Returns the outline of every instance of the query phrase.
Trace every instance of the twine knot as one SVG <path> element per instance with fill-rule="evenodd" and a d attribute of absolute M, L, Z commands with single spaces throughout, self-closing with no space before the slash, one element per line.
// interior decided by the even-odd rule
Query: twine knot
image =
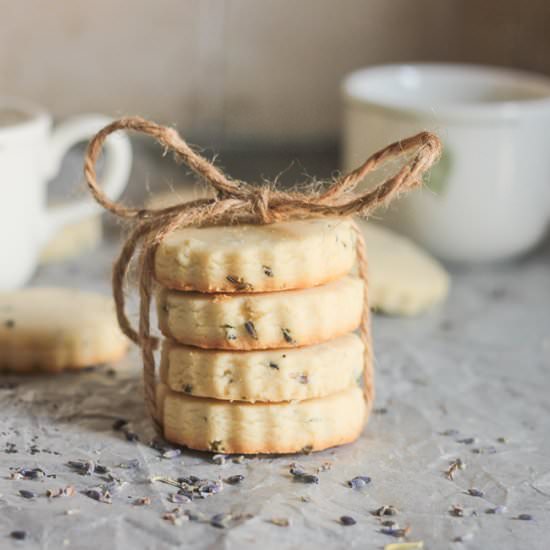
<path fill-rule="evenodd" d="M 122 331 L 141 347 L 146 401 L 156 427 L 160 430 L 156 399 L 155 360 L 153 352 L 159 340 L 150 335 L 150 310 L 154 280 L 154 258 L 157 247 L 167 235 L 179 228 L 208 225 L 267 224 L 278 221 L 336 216 L 365 216 L 381 205 L 386 205 L 402 192 L 421 185 L 423 175 L 440 157 L 442 146 L 438 137 L 428 132 L 422 132 L 409 138 L 391 144 L 369 157 L 361 166 L 328 184 L 325 190 L 318 191 L 310 187 L 304 190 L 281 190 L 273 184 L 257 186 L 229 178 L 213 164 L 193 150 L 173 128 L 165 127 L 138 117 L 130 117 L 116 120 L 99 131 L 89 142 L 84 163 L 84 173 L 90 192 L 98 203 L 117 216 L 132 221 L 131 231 L 113 268 L 112 283 L 117 316 Z M 132 208 L 110 200 L 98 185 L 95 165 L 107 136 L 121 130 L 131 130 L 151 136 L 168 152 L 172 151 L 178 161 L 182 162 L 216 191 L 215 197 L 199 199 L 160 209 Z M 367 288 L 367 262 L 364 239 L 360 230 L 355 223 L 359 275 L 365 282 L 365 300 L 360 330 L 365 349 L 364 394 L 370 407 L 374 396 L 374 379 Z M 139 328 L 135 330 L 125 312 L 124 282 L 131 262 L 139 248 L 138 273 L 140 300 Z M 359 183 L 370 173 L 390 160 L 405 155 L 411 156 L 394 174 L 373 188 L 357 194 L 353 193 Z"/>
<path fill-rule="evenodd" d="M 258 188 L 254 190 L 253 198 L 254 210 L 260 220 L 262 224 L 268 224 L 274 222 L 273 216 L 271 215 L 269 203 L 270 199 L 270 191 L 267 186 L 263 186 Z"/>

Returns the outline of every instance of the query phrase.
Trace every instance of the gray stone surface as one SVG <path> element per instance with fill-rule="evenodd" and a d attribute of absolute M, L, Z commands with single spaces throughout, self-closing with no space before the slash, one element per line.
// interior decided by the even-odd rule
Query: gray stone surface
<path fill-rule="evenodd" d="M 387 503 L 399 508 L 395 519 L 401 527 L 410 526 L 409 540 L 424 540 L 427 549 L 448 548 L 456 537 L 467 537 L 460 547 L 493 549 L 548 548 L 550 517 L 549 369 L 550 363 L 550 257 L 548 247 L 517 264 L 474 270 L 454 270 L 451 298 L 443 307 L 417 319 L 374 318 L 377 360 L 378 408 L 358 443 L 311 456 L 251 458 L 240 464 L 215 465 L 208 455 L 185 452 L 176 459 L 164 459 L 147 444 L 153 436 L 142 405 L 139 359 L 135 350 L 111 372 L 107 366 L 88 372 L 50 377 L 2 377 L 0 381 L 0 548 L 15 544 L 31 548 L 172 548 L 182 544 L 196 548 L 295 548 L 334 547 L 380 548 L 394 540 L 381 532 L 380 521 L 370 512 Z M 153 475 L 176 477 L 190 474 L 212 479 L 240 473 L 246 477 L 240 486 L 226 485 L 222 493 L 182 506 L 209 516 L 222 512 L 253 516 L 223 530 L 195 520 L 173 525 L 161 518 L 164 512 L 177 506 L 167 501 L 174 488 L 148 479 Z M 112 243 L 85 258 L 41 269 L 32 284 L 64 284 L 108 291 L 108 272 L 117 245 Z M 107 466 L 123 483 L 113 489 L 112 504 L 96 502 L 81 492 L 104 481 L 100 474 L 81 476 L 66 465 L 68 460 L 90 460 Z M 312 471 L 328 460 L 333 468 L 319 474 L 319 485 L 305 485 L 292 481 L 287 466 L 295 459 Z M 37 466 L 55 477 L 32 481 L 8 479 L 12 468 Z M 141 440 L 134 444 L 111 428 L 115 418 L 126 418 Z M 345 482 L 357 475 L 369 475 L 373 481 L 363 490 L 351 490 Z M 74 484 L 77 495 L 47 499 L 45 491 Z M 457 457 L 467 465 L 450 480 L 443 473 Z M 16 528 L 27 531 L 26 543 L 11 543 L 7 535 Z M 358 524 L 345 528 L 336 521 L 343 515 L 353 516 Z M 457 504 L 465 506 L 465 517 L 453 517 L 448 510 Z M 289 518 L 290 527 L 280 527 L 266 522 L 271 518 Z M 132 459 L 140 461 L 136 469 L 123 469 L 117 465 Z M 29 501 L 17 494 L 22 488 L 39 494 Z M 149 506 L 135 506 L 133 500 L 145 496 L 152 498 Z M 483 498 L 464 494 L 471 487 L 483 491 Z M 486 514 L 487 508 L 506 506 L 502 514 Z M 513 519 L 524 512 L 533 515 L 532 522 Z M 459 431 L 456 435 L 442 435 L 450 429 Z M 460 443 L 460 439 L 473 437 L 476 441 Z M 17 452 L 7 452 L 13 442 Z"/>
<path fill-rule="evenodd" d="M 30 377 L 1 376 L 0 390 L 0 548 L 86 549 L 253 548 L 380 548 L 398 540 L 382 532 L 381 521 L 370 512 L 383 505 L 395 505 L 399 514 L 389 518 L 410 529 L 405 540 L 423 541 L 426 549 L 464 548 L 544 550 L 550 546 L 550 253 L 548 244 L 526 258 L 511 264 L 473 269 L 453 268 L 453 288 L 447 304 L 419 318 L 405 319 L 374 317 L 378 398 L 375 412 L 358 443 L 312 456 L 247 458 L 242 464 L 215 465 L 209 455 L 184 451 L 180 458 L 166 459 L 148 445 L 153 435 L 142 401 L 139 358 L 135 349 L 119 363 L 78 374 Z M 185 521 L 175 526 L 161 516 L 177 506 L 167 500 L 175 489 L 150 477 L 195 475 L 212 480 L 242 473 L 246 477 L 239 486 L 226 485 L 221 493 L 181 506 L 209 517 L 224 512 L 239 517 L 225 530 L 200 521 Z M 119 244 L 113 239 L 92 254 L 65 263 L 41 268 L 31 284 L 65 285 L 109 292 L 109 272 Z M 105 474 L 79 475 L 66 464 L 71 460 L 90 460 L 108 467 L 114 478 L 111 504 L 95 501 L 82 492 L 105 482 Z M 312 472 L 328 461 L 332 469 L 320 473 L 318 486 L 293 482 L 287 468 L 294 460 Z M 17 467 L 41 467 L 49 477 L 36 480 L 13 480 L 10 475 Z M 131 443 L 111 426 L 117 418 L 126 418 L 141 441 Z M 353 491 L 345 483 L 356 475 L 369 475 L 373 481 L 363 489 Z M 74 485 L 77 495 L 46 498 L 46 490 Z M 443 474 L 458 457 L 467 465 L 450 480 Z M 23 543 L 11 540 L 9 532 L 23 529 L 28 536 Z M 353 516 L 358 523 L 344 528 L 337 520 L 343 515 Z M 454 504 L 464 506 L 464 517 L 455 517 L 448 512 Z M 291 524 L 286 528 L 269 523 L 270 518 L 287 518 Z M 22 489 L 35 491 L 38 496 L 27 500 L 17 493 Z M 141 507 L 132 503 L 139 497 L 149 497 L 152 503 Z M 120 464 L 137 459 L 137 468 L 120 468 Z M 483 491 L 482 497 L 466 495 L 468 488 Z M 488 508 L 505 507 L 499 514 L 487 514 Z M 515 519 L 520 514 L 531 514 L 531 521 Z"/>

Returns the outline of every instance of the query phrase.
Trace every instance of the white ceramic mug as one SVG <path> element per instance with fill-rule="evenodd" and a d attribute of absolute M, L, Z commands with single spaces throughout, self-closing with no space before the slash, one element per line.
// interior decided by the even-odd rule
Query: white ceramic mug
<path fill-rule="evenodd" d="M 386 222 L 417 241 L 441 258 L 454 261 L 491 261 L 512 257 L 532 248 L 543 236 L 550 220 L 550 78 L 520 71 L 492 67 L 446 64 L 416 64 L 372 67 L 352 73 L 342 85 L 345 107 L 343 163 L 346 170 L 356 166 L 369 154 L 392 142 L 422 130 L 435 131 L 443 141 L 444 153 L 439 163 L 428 176 L 424 187 L 404 196 L 383 215 Z"/>
<path fill-rule="evenodd" d="M 98 206 L 89 196 L 51 209 L 46 206 L 46 184 L 57 173 L 64 155 L 72 145 L 88 139 L 109 122 L 109 118 L 99 115 L 84 115 L 71 118 L 52 130 L 52 117 L 44 109 L 19 99 L 0 98 L 0 248 L 2 255 L 0 262 L 0 291 L 19 287 L 29 279 L 35 268 L 40 250 L 55 233 L 65 225 L 88 217 L 100 211 Z M 131 147 L 127 136 L 115 135 L 107 141 L 103 181 L 106 192 L 113 198 L 118 197 L 126 186 L 131 164 Z"/>

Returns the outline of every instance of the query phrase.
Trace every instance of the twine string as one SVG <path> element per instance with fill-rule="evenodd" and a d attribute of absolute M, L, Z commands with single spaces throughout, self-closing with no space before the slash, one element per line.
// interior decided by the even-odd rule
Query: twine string
<path fill-rule="evenodd" d="M 151 335 L 150 312 L 154 279 L 154 260 L 157 247 L 167 235 L 179 228 L 208 225 L 265 224 L 294 219 L 321 218 L 331 216 L 354 216 L 365 217 L 377 207 L 388 204 L 401 193 L 421 185 L 423 175 L 439 158 L 442 147 L 439 138 L 432 133 L 424 132 L 389 145 L 371 156 L 359 167 L 330 183 L 325 191 L 317 191 L 311 188 L 303 190 L 283 190 L 272 184 L 257 186 L 228 177 L 212 163 L 196 152 L 183 140 L 175 130 L 138 117 L 126 117 L 115 121 L 101 129 L 88 143 L 84 164 L 84 173 L 89 190 L 96 201 L 115 216 L 131 221 L 131 230 L 114 265 L 112 277 L 113 293 L 118 321 L 122 331 L 141 348 L 146 403 L 157 430 L 161 430 L 157 408 L 154 353 L 159 341 Z M 190 168 L 198 177 L 216 190 L 216 197 L 203 198 L 163 208 L 132 208 L 108 198 L 98 184 L 95 166 L 106 139 L 109 135 L 122 130 L 130 130 L 153 137 L 165 150 L 173 153 L 176 160 Z M 359 226 L 354 224 L 359 275 L 365 281 L 363 314 L 360 327 L 360 334 L 365 346 L 364 377 L 364 395 L 370 408 L 374 397 L 374 379 L 367 278 L 367 257 L 364 239 Z M 138 330 L 132 326 L 126 313 L 124 288 L 130 264 L 138 255 L 138 274 L 140 303 Z M 410 156 L 396 173 L 372 189 L 359 193 L 354 193 L 357 186 L 366 176 L 389 161 L 404 155 Z"/>

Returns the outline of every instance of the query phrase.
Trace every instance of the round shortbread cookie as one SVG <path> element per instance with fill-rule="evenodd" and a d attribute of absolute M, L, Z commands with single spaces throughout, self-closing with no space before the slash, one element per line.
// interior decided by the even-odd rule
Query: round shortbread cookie
<path fill-rule="evenodd" d="M 251 454 L 264 453 L 291 453 L 307 450 L 317 451 L 354 441 L 360 435 L 367 416 L 367 410 L 361 389 L 357 385 L 322 398 L 280 403 L 255 403 L 231 402 L 190 396 L 172 391 L 162 384 L 158 394 L 159 398 L 160 420 L 167 440 L 194 449 L 214 452 Z"/>
<path fill-rule="evenodd" d="M 0 293 L 0 369 L 10 370 L 19 372 L 36 371 L 56 372 L 68 368 L 80 368 L 119 359 L 127 351 L 128 341 L 120 331 L 115 314 L 113 300 L 109 297 L 94 293 L 62 288 L 31 288 L 20 291 Z"/>
<path fill-rule="evenodd" d="M 163 334 L 181 343 L 206 348 L 243 350 L 288 348 L 320 343 L 355 330 L 360 323 L 363 303 L 363 281 L 353 277 L 344 277 L 335 281 L 313 288 L 266 293 L 228 294 L 209 295 L 191 292 L 181 292 L 163 289 L 157 294 L 159 325 Z"/>
<path fill-rule="evenodd" d="M 449 276 L 443 267 L 416 244 L 384 227 L 371 223 L 359 222 L 365 237 L 369 262 L 369 299 L 370 307 L 392 315 L 415 315 L 444 300 L 449 292 Z"/>
<path fill-rule="evenodd" d="M 298 220 L 265 225 L 246 225 L 181 229 L 169 234 L 158 247 L 155 258 L 155 277 L 162 285 L 171 289 L 207 292 L 261 292 L 312 287 L 331 281 L 349 273 L 355 261 L 355 237 L 350 218 L 328 218 L 326 219 Z"/>
<path fill-rule="evenodd" d="M 359 221 L 366 240 L 369 265 L 369 301 L 372 308 L 393 315 L 416 315 L 444 300 L 448 293 L 450 283 L 448 274 L 440 263 L 412 241 L 380 225 L 369 222 Z M 160 193 L 151 197 L 149 206 L 158 208 L 170 206 L 179 202 L 207 196 L 207 190 L 194 184 L 188 184 L 173 191 Z"/>
<path fill-rule="evenodd" d="M 362 376 L 364 361 L 364 345 L 356 334 L 348 334 L 325 343 L 293 349 L 250 351 L 246 352 L 210 350 L 181 345 L 168 340 L 163 341 L 160 379 L 172 390 L 199 397 L 254 402 L 275 402 L 307 399 L 326 396 L 351 386 Z"/>

